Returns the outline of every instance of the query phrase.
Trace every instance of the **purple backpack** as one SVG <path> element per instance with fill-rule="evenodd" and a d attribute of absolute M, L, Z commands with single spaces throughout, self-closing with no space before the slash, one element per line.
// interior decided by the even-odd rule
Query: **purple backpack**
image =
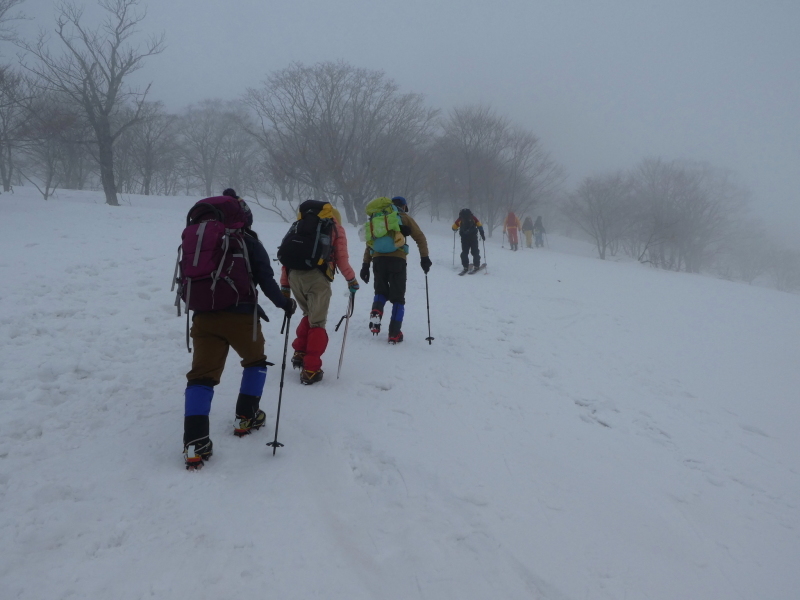
<path fill-rule="evenodd" d="M 254 323 L 257 324 L 257 292 L 253 279 L 243 229 L 252 224 L 252 215 L 244 201 L 226 196 L 205 198 L 196 203 L 189 212 L 178 253 L 173 288 L 177 285 L 176 306 L 180 317 L 180 301 L 184 301 L 187 315 L 187 348 L 189 348 L 188 327 L 189 311 L 212 311 L 223 310 L 242 303 L 254 305 Z"/>

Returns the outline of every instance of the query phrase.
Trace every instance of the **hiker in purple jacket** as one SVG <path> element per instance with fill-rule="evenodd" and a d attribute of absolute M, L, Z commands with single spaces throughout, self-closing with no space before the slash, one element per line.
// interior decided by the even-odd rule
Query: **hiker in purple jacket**
<path fill-rule="evenodd" d="M 209 413 L 215 387 L 220 381 L 230 347 L 240 356 L 243 373 L 236 408 L 235 435 L 244 436 L 264 425 L 266 414 L 258 408 L 266 378 L 268 364 L 265 353 L 265 341 L 261 331 L 260 319 L 254 320 L 254 312 L 267 321 L 266 314 L 257 303 L 254 285 L 251 290 L 240 290 L 243 300 L 222 310 L 194 311 L 191 329 L 194 351 L 191 370 L 187 374 L 187 387 L 185 393 L 184 450 L 187 468 L 197 468 L 212 455 L 213 446 L 209 436 Z M 233 189 L 226 189 L 222 195 L 239 200 L 245 215 L 245 225 L 241 230 L 246 248 L 253 284 L 257 284 L 273 304 L 291 316 L 297 307 L 295 301 L 283 295 L 277 282 L 267 252 L 252 229 L 252 214 L 244 201 L 238 198 Z"/>

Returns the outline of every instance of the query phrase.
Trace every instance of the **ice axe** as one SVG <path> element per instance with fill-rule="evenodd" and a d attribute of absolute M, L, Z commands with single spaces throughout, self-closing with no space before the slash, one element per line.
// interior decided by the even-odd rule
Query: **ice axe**
<path fill-rule="evenodd" d="M 337 332 L 343 320 L 345 322 L 345 326 L 340 354 L 340 356 L 337 373 L 337 380 L 340 375 L 344 352 L 350 317 L 353 315 L 354 309 L 354 303 L 355 293 L 351 292 L 348 302 L 348 306 L 345 314 L 340 319 L 335 328 Z"/>

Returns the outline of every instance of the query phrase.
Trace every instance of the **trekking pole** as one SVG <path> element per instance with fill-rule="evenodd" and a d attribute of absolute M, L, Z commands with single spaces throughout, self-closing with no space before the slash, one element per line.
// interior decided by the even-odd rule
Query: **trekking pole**
<path fill-rule="evenodd" d="M 503 232 L 503 238 L 501 248 L 504 248 L 504 245 L 506 234 L 507 233 Z"/>
<path fill-rule="evenodd" d="M 488 263 L 486 251 L 485 246 L 485 238 L 483 238 L 482 241 L 483 246 L 484 264 L 484 274 L 488 274 Z"/>
<path fill-rule="evenodd" d="M 545 231 L 544 233 L 544 236 L 547 248 L 550 249 L 549 244 L 549 240 L 547 235 Z"/>
<path fill-rule="evenodd" d="M 344 330 L 337 373 L 337 380 L 339 377 L 343 359 L 344 352 L 350 317 L 353 315 L 354 309 L 354 303 L 355 293 L 350 293 L 350 297 L 348 302 L 348 306 L 345 314 L 340 319 L 334 330 L 337 331 L 341 325 L 342 321 L 345 320 L 345 328 Z"/>
<path fill-rule="evenodd" d="M 430 346 L 434 338 L 431 336 L 430 319 L 429 294 L 428 289 L 428 277 L 426 272 L 425 276 L 426 288 L 426 301 L 427 315 L 429 336 L 425 339 L 427 340 Z"/>
<path fill-rule="evenodd" d="M 454 231 L 454 235 L 453 252 L 453 257 L 452 264 L 454 268 L 455 266 L 455 257 L 456 237 L 456 231 Z"/>
<path fill-rule="evenodd" d="M 281 331 L 282 334 L 285 328 L 285 339 L 279 391 L 279 398 L 276 421 L 274 441 L 269 442 L 265 445 L 273 447 L 273 456 L 275 456 L 277 447 L 283 447 L 283 444 L 277 442 L 280 415 L 282 398 L 282 394 L 284 382 L 284 377 L 286 365 L 286 358 L 288 346 L 288 342 L 290 327 L 289 328 L 291 317 L 285 313 Z"/>

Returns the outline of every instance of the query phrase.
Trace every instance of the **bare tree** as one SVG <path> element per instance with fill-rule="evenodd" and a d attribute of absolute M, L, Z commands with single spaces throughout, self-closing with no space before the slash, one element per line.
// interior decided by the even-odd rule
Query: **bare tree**
<path fill-rule="evenodd" d="M 8 41 L 13 40 L 16 34 L 16 30 L 9 22 L 22 19 L 23 15 L 20 13 L 11 14 L 10 12 L 12 8 L 21 4 L 25 0 L 0 0 L 0 41 Z"/>
<path fill-rule="evenodd" d="M 627 212 L 630 206 L 631 183 L 630 178 L 620 171 L 612 174 L 585 178 L 576 191 L 570 195 L 562 208 L 564 215 L 575 224 L 593 240 L 600 258 L 605 260 L 607 251 L 611 248 L 613 256 L 616 247 L 626 230 L 628 217 Z"/>
<path fill-rule="evenodd" d="M 142 108 L 140 122 L 131 129 L 133 152 L 133 161 L 139 184 L 139 192 L 145 195 L 154 193 L 160 175 L 163 179 L 167 172 L 177 168 L 177 156 L 179 152 L 177 141 L 177 117 L 165 112 L 162 104 L 158 102 L 147 102 Z"/>
<path fill-rule="evenodd" d="M 138 121 L 149 87 L 142 91 L 129 87 L 126 83 L 130 75 L 141 68 L 145 59 L 161 52 L 164 46 L 164 35 L 151 37 L 142 46 L 130 44 L 145 16 L 145 11 L 136 12 L 141 0 L 99 0 L 98 4 L 107 14 L 106 21 L 96 29 L 87 28 L 82 24 L 83 10 L 70 2 L 59 3 L 55 33 L 63 48 L 63 55 L 54 55 L 49 46 L 49 37 L 43 31 L 34 44 L 21 41 L 15 42 L 35 60 L 32 65 L 22 62 L 24 66 L 38 78 L 42 86 L 67 95 L 80 107 L 94 134 L 93 147 L 107 204 L 118 205 L 117 188 L 114 173 L 113 146 L 123 131 Z M 133 112 L 125 118 L 119 118 L 121 110 L 126 105 L 133 106 Z"/>
<path fill-rule="evenodd" d="M 18 168 L 19 173 L 40 192 L 46 201 L 50 197 L 66 178 L 67 174 L 68 157 L 73 153 L 74 147 L 70 140 L 76 135 L 76 128 L 80 127 L 80 117 L 74 107 L 58 94 L 45 92 L 36 96 L 29 106 L 31 118 L 27 123 L 25 130 L 26 143 L 23 149 L 25 164 Z"/>
<path fill-rule="evenodd" d="M 741 280 L 751 285 L 759 277 L 767 273 L 772 266 L 774 244 L 771 241 L 762 223 L 755 218 L 750 217 L 735 224 L 724 238 L 720 246 L 721 251 L 716 263 L 716 271 L 725 278 Z"/>
<path fill-rule="evenodd" d="M 363 220 L 362 210 L 367 201 L 377 195 L 403 194 L 403 190 L 388 189 L 402 178 L 397 174 L 409 146 L 426 142 L 430 135 L 436 111 L 425 108 L 420 94 L 401 94 L 396 83 L 386 78 L 383 72 L 356 68 L 342 62 L 326 62 L 307 67 L 299 63 L 270 75 L 260 88 L 248 90 L 244 100 L 258 118 L 258 126 L 252 133 L 263 147 L 273 155 L 273 164 L 321 198 L 342 202 L 348 222 L 355 224 Z"/>
<path fill-rule="evenodd" d="M 188 108 L 178 124 L 184 168 L 193 181 L 197 182 L 207 196 L 211 196 L 215 187 L 219 182 L 220 170 L 227 139 L 227 132 L 236 125 L 235 116 L 230 109 L 230 104 L 226 104 L 219 100 L 204 100 L 197 105 Z"/>
<path fill-rule="evenodd" d="M 503 188 L 505 192 L 503 202 L 524 214 L 540 204 L 551 200 L 556 196 L 565 180 L 565 174 L 563 168 L 555 163 L 541 145 L 537 136 L 521 127 L 514 127 L 508 132 L 507 145 L 504 155 L 507 175 Z"/>
<path fill-rule="evenodd" d="M 4 192 L 11 191 L 11 184 L 14 173 L 14 163 L 15 153 L 24 145 L 26 136 L 24 132 L 32 116 L 30 105 L 34 97 L 34 91 L 29 81 L 21 74 L 8 67 L 0 67 L 0 178 Z"/>
<path fill-rule="evenodd" d="M 507 119 L 498 115 L 489 106 L 468 106 L 453 109 L 443 123 L 443 134 L 436 144 L 437 167 L 444 174 L 445 194 L 449 201 L 451 213 L 457 213 L 459 206 L 468 205 L 487 224 L 490 235 L 498 221 L 499 214 L 495 200 L 500 186 L 502 158 L 510 125 Z"/>
<path fill-rule="evenodd" d="M 800 252 L 783 246 L 776 245 L 773 250 L 772 257 L 772 266 L 771 270 L 773 275 L 776 288 L 782 291 L 791 291 L 800 288 Z"/>
<path fill-rule="evenodd" d="M 247 132 L 255 129 L 255 124 L 244 106 L 237 103 L 229 105 L 228 122 L 222 137 L 219 170 L 219 180 L 223 187 L 232 187 L 244 195 L 248 193 L 256 187 L 256 179 L 254 174 L 257 167 L 256 163 L 262 156 L 259 152 L 260 148 L 256 139 Z"/>
<path fill-rule="evenodd" d="M 642 162 L 634 174 L 635 226 L 630 230 L 638 240 L 636 244 L 645 246 L 639 259 L 643 260 L 645 253 L 650 264 L 667 269 L 698 272 L 720 248 L 724 237 L 735 223 L 737 216 L 745 204 L 746 192 L 734 179 L 730 172 L 714 168 L 707 164 L 687 161 L 666 162 L 660 159 L 649 159 Z"/>
<path fill-rule="evenodd" d="M 453 109 L 442 124 L 443 135 L 436 142 L 433 154 L 439 175 L 435 178 L 434 187 L 450 206 L 451 211 L 454 215 L 460 206 L 466 205 L 473 209 L 485 223 L 490 233 L 502 222 L 502 217 L 509 208 L 522 213 L 555 194 L 564 179 L 563 170 L 551 160 L 533 133 L 515 125 L 488 106 L 478 105 Z"/>

